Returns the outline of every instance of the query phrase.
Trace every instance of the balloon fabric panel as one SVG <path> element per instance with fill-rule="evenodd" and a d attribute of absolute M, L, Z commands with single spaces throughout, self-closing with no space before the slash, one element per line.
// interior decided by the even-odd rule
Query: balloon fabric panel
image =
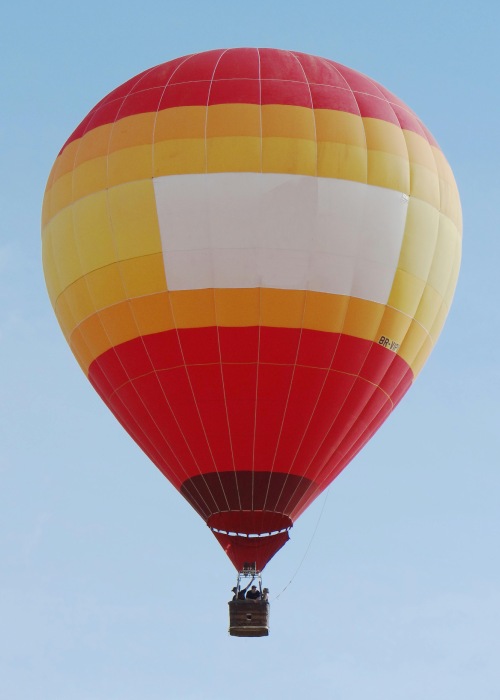
<path fill-rule="evenodd" d="M 237 569 L 253 555 L 261 568 L 286 541 L 289 527 L 363 447 L 409 389 L 437 340 L 452 300 L 460 263 L 461 209 L 453 174 L 432 135 L 407 106 L 378 83 L 334 61 L 275 49 L 228 49 L 183 57 L 143 72 L 108 95 L 88 115 L 62 148 L 48 180 L 42 215 L 43 260 L 48 291 L 62 329 L 83 371 L 125 429 L 212 529 Z"/>

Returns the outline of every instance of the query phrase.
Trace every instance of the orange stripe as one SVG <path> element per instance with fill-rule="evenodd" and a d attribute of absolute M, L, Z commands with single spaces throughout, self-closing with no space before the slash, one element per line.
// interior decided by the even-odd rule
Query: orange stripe
<path fill-rule="evenodd" d="M 285 172 L 343 178 L 396 189 L 438 205 L 440 184 L 442 192 L 441 210 L 457 222 L 458 193 L 452 173 L 442 153 L 415 132 L 400 129 L 384 120 L 360 116 L 336 110 L 312 109 L 290 105 L 263 105 L 261 122 L 259 107 L 252 104 L 225 104 L 206 107 L 193 106 L 172 108 L 156 114 L 148 113 L 125 117 L 115 123 L 97 127 L 68 145 L 57 159 L 47 185 L 43 217 L 44 224 L 60 209 L 87 194 L 131 180 L 174 174 L 224 171 L 267 172 Z M 263 151 L 263 166 L 259 155 Z"/>
<path fill-rule="evenodd" d="M 348 297 L 311 292 L 263 289 L 208 290 L 161 292 L 135 299 L 122 301 L 92 314 L 72 327 L 63 328 L 76 354 L 86 357 L 86 366 L 104 352 L 114 346 L 140 336 L 177 328 L 210 327 L 216 325 L 227 327 L 263 326 L 268 327 L 299 328 L 345 334 L 379 343 L 382 336 L 399 345 L 398 353 L 413 369 L 417 355 L 419 368 L 423 351 L 426 357 L 432 346 L 429 335 L 420 324 L 401 312 L 377 303 Z M 62 300 L 56 311 L 61 324 L 75 322 L 74 316 L 64 319 Z"/>

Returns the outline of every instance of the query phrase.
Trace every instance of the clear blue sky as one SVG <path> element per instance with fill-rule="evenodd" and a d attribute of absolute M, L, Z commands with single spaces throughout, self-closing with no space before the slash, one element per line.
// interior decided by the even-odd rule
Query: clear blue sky
<path fill-rule="evenodd" d="M 263 698 L 369 700 L 496 700 L 500 697 L 499 422 L 499 188 L 499 4 L 492 2 L 331 2 L 311 0 L 303 4 L 270 0 L 175 3 L 168 1 L 63 3 L 13 2 L 3 11 L 0 40 L 2 75 L 1 143 L 0 344 L 1 363 L 0 508 L 0 698 L 7 700 L 228 700 L 243 691 Z M 227 636 L 227 604 L 235 572 L 210 532 L 115 422 L 79 370 L 59 330 L 45 291 L 40 256 L 40 210 L 46 178 L 61 145 L 90 108 L 112 89 L 143 69 L 190 52 L 229 46 L 266 46 L 304 51 L 331 58 L 370 75 L 407 102 L 431 129 L 455 171 L 464 210 L 464 259 L 454 306 L 435 352 L 404 402 L 360 455 L 292 530 L 292 540 L 267 568 L 265 581 L 275 599 L 293 576 L 307 550 L 307 558 L 288 588 L 272 605 L 271 637 L 258 640 L 233 639 Z"/>

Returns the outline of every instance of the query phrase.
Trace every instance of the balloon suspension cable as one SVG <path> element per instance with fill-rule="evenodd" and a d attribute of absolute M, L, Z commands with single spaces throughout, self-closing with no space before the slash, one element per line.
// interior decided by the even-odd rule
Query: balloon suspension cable
<path fill-rule="evenodd" d="M 290 585 L 297 575 L 303 564 L 307 556 L 318 529 L 326 504 L 329 492 L 329 487 L 326 492 L 322 507 L 314 530 L 311 537 L 305 552 L 297 568 L 289 581 L 281 591 L 274 598 L 275 601 L 281 596 Z"/>

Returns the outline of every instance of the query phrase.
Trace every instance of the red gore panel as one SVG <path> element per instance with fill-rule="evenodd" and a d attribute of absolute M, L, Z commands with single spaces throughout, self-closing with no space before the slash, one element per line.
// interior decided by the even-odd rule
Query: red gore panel
<path fill-rule="evenodd" d="M 412 372 L 402 358 L 369 341 L 347 336 L 303 329 L 302 333 L 286 328 L 261 328 L 259 352 L 257 328 L 210 328 L 168 331 L 129 341 L 101 355 L 90 367 L 90 381 L 131 436 L 205 520 L 219 511 L 257 509 L 286 514 L 292 521 L 304 510 L 305 506 L 335 478 L 381 424 L 412 383 Z"/>
<path fill-rule="evenodd" d="M 280 549 L 285 545 L 289 538 L 288 531 L 265 537 L 257 538 L 249 538 L 236 535 L 233 536 L 217 532 L 212 532 L 237 570 L 241 571 L 246 563 L 255 563 L 257 571 L 262 571 L 267 563 L 276 553 Z"/>

